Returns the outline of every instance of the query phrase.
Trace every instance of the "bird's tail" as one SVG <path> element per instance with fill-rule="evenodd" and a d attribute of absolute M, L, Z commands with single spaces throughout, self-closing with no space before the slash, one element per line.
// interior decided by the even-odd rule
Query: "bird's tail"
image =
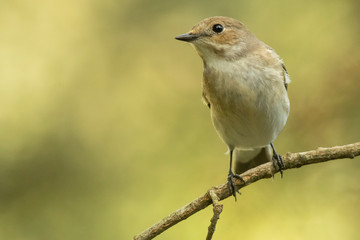
<path fill-rule="evenodd" d="M 241 174 L 250 169 L 260 165 L 267 162 L 272 161 L 272 156 L 273 156 L 271 147 L 269 145 L 262 148 L 259 148 L 251 150 L 242 150 L 235 148 L 234 153 L 235 165 L 234 170 L 236 174 Z"/>

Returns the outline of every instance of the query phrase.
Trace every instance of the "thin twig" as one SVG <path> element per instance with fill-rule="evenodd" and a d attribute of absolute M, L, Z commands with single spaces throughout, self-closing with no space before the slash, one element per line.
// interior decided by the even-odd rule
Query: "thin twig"
<path fill-rule="evenodd" d="M 208 192 L 189 203 L 153 225 L 138 235 L 134 236 L 133 240 L 147 240 L 155 237 L 164 231 L 181 221 L 186 219 L 197 212 L 212 204 L 212 199 L 208 193 L 211 189 L 218 197 L 221 200 L 231 196 L 227 183 L 211 188 Z M 306 165 L 328 161 L 338 159 L 349 158 L 353 158 L 360 155 L 360 142 L 342 146 L 338 146 L 327 148 L 318 148 L 318 149 L 306 152 L 294 153 L 288 153 L 282 157 L 286 169 L 297 168 Z M 278 172 L 279 169 L 269 162 L 249 170 L 241 175 L 242 179 L 246 182 L 234 178 L 235 187 L 241 188 L 262 179 L 272 177 L 275 172 Z"/>
<path fill-rule="evenodd" d="M 219 199 L 220 200 L 214 191 L 213 189 L 209 190 L 209 194 L 212 200 L 213 204 L 213 216 L 210 221 L 211 223 L 209 227 L 208 228 L 208 233 L 206 239 L 207 240 L 211 240 L 213 235 L 214 234 L 217 222 L 223 209 L 223 205 L 219 203 Z"/>

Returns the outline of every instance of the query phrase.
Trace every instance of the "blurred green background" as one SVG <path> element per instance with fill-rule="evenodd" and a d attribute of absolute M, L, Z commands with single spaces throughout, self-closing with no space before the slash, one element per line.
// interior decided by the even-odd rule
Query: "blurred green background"
<path fill-rule="evenodd" d="M 201 19 L 215 15 L 225 15 L 241 20 L 262 40 L 274 48 L 284 60 L 292 79 L 289 89 L 291 112 L 287 125 L 275 143 L 280 153 L 310 150 L 320 146 L 340 145 L 360 141 L 360 27 L 359 2 L 354 0 L 288 1 L 209 1 L 121 0 L 35 1 L 14 0 L 1 2 L 0 20 L 0 239 L 22 240 L 63 239 L 128 239 L 202 194 L 210 187 L 226 182 L 228 158 L 224 153 L 226 148 L 213 129 L 207 107 L 201 104 L 200 80 L 202 75 L 202 62 L 190 45 L 173 40 L 174 36 L 186 32 Z M 232 197 L 224 201 L 224 208 L 214 238 L 220 239 L 357 239 L 360 219 L 360 159 L 351 159 L 324 163 L 285 172 L 285 179 L 263 180 L 244 189 L 237 203 Z M 160 235 L 157 239 L 204 239 L 212 212 L 210 207 Z"/>

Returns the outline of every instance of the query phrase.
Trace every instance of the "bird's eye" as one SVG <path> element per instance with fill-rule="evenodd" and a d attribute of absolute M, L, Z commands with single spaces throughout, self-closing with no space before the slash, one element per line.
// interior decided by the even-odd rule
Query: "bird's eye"
<path fill-rule="evenodd" d="M 224 29 L 224 27 L 220 24 L 215 24 L 214 26 L 213 24 L 212 30 L 217 33 L 221 33 Z"/>

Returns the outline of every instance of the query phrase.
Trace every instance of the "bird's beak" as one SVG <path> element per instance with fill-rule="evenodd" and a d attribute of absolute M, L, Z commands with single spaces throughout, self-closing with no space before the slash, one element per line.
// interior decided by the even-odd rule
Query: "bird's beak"
<path fill-rule="evenodd" d="M 191 33 L 186 33 L 175 37 L 175 39 L 183 41 L 190 42 L 196 40 L 199 36 L 199 35 Z"/>

